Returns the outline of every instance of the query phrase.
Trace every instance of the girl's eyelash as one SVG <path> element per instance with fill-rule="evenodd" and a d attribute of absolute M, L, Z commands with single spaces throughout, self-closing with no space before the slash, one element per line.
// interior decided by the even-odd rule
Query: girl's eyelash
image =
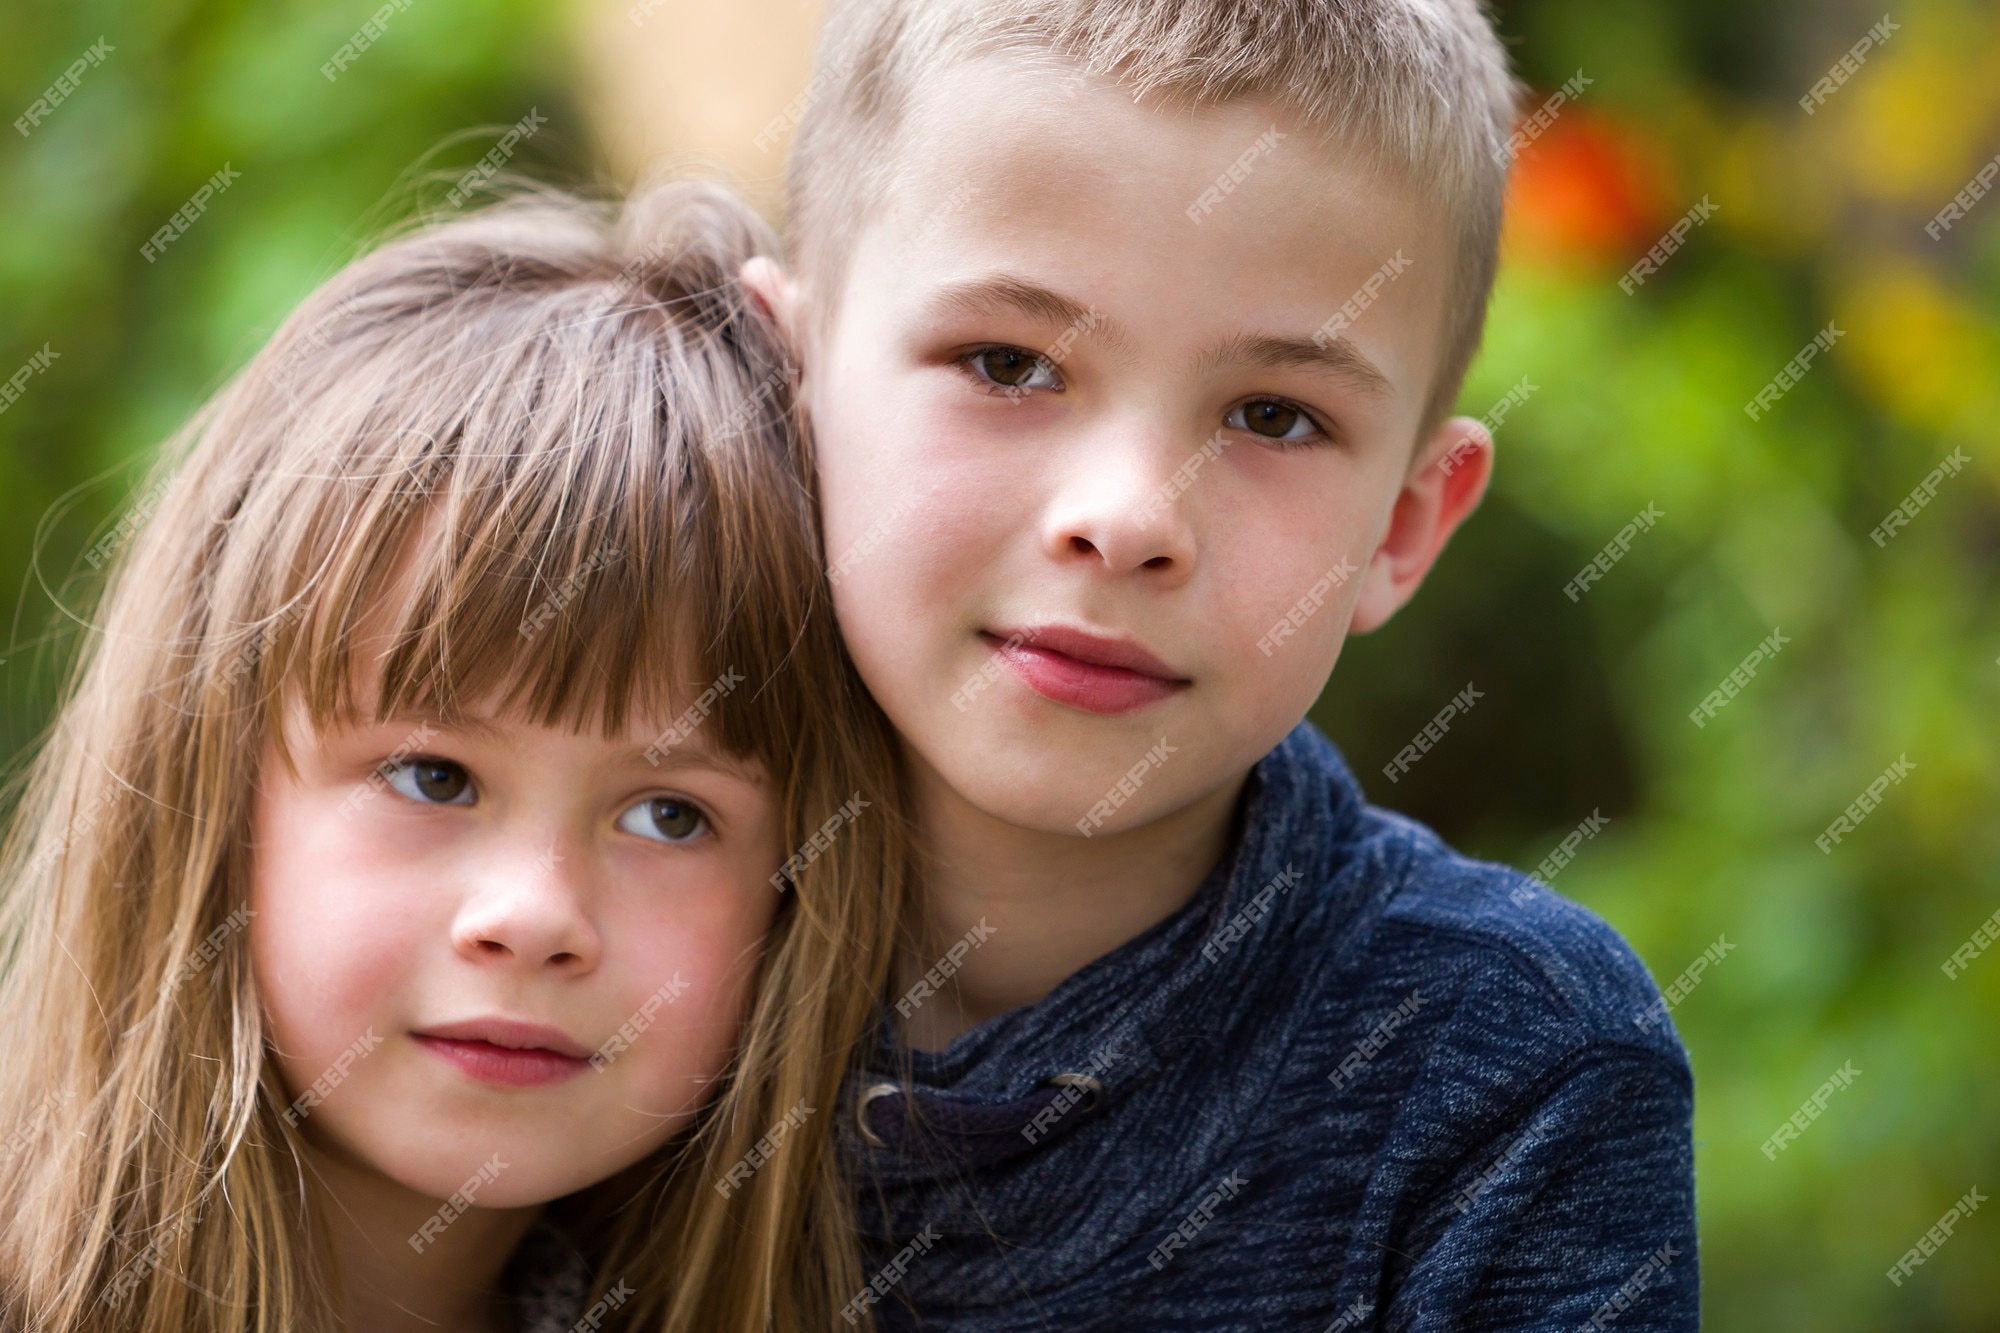
<path fill-rule="evenodd" d="M 1001 351 L 1017 352 L 1055 374 L 1056 364 L 1042 354 L 1018 345 L 993 343 L 976 346 L 954 357 L 953 364 L 973 385 L 992 396 L 1019 397 L 1040 386 L 1017 387 L 998 383 L 975 369 L 975 363 L 978 358 L 992 352 Z"/>
<path fill-rule="evenodd" d="M 683 807 L 694 815 L 698 822 L 698 828 L 710 838 L 719 836 L 715 818 L 705 804 L 668 791 L 640 798 L 627 804 L 617 820 L 618 827 L 624 828 L 626 819 L 635 812 L 645 810 L 656 802 L 664 802 Z M 674 845 L 687 845 L 674 840 L 658 839 L 657 841 Z M 637 836 L 646 836 L 628 828 Z"/>
<path fill-rule="evenodd" d="M 666 801 L 686 807 L 696 814 L 712 828 L 714 823 L 713 815 L 704 803 L 677 793 L 665 792 L 641 798 L 632 804 L 643 804 L 654 801 Z"/>

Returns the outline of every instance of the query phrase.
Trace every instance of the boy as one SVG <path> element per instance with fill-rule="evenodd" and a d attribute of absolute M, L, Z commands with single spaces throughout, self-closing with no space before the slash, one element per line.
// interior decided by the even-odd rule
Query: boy
<path fill-rule="evenodd" d="M 1477 422 L 1447 415 L 1477 342 L 1493 274 L 1515 83 L 1475 0 L 835 0 L 790 172 L 795 276 L 754 260 L 743 276 L 790 330 L 802 360 L 838 615 L 858 669 L 900 733 L 927 856 L 920 948 L 903 962 L 882 1036 L 842 1113 L 874 1275 L 834 1324 L 936 1329 L 1693 1329 L 1697 1319 L 1688 1065 L 1671 1025 L 1641 1021 L 1659 994 L 1636 957 L 1601 920 L 1508 869 L 1460 857 L 1415 823 L 1369 806 L 1334 747 L 1304 721 L 1349 631 L 1371 631 L 1408 600 L 1487 484 L 1493 445 Z"/>

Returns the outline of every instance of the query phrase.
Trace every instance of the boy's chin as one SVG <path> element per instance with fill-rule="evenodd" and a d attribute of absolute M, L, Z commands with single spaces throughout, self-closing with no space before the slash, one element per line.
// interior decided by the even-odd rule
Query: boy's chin
<path fill-rule="evenodd" d="M 1143 779 L 1178 758 L 1181 742 L 1172 726 L 1154 730 L 1141 743 L 1113 745 L 1063 734 L 1062 730 L 1028 738 L 1012 737 L 969 743 L 961 736 L 921 757 L 920 799 L 934 807 L 936 799 L 970 809 L 992 820 L 1024 830 L 1073 837 L 1100 837 L 1148 822 L 1184 775 L 1167 774 L 1149 791 Z M 1147 767 L 1135 780 L 1127 776 L 1141 763 Z M 1122 779 L 1131 791 L 1117 790 Z"/>
<path fill-rule="evenodd" d="M 1201 699 L 1185 697 L 1129 714 L 1104 717 L 1017 698 L 982 700 L 991 710 L 974 717 L 928 715 L 907 718 L 917 733 L 903 732 L 903 745 L 917 784 L 920 817 L 937 816 L 949 821 L 969 811 L 1023 830 L 1096 840 L 1144 827 L 1224 789 L 1234 789 L 1253 766 L 1287 737 L 1305 715 L 1314 696 L 1303 684 L 1289 696 L 1273 695 L 1217 715 Z"/>

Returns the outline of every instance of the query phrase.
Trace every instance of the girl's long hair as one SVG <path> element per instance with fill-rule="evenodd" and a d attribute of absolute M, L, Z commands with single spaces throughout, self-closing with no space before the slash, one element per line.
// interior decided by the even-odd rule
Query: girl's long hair
<path fill-rule="evenodd" d="M 671 1330 L 822 1329 L 863 1284 L 832 1136 L 842 1072 L 883 986 L 913 855 L 893 737 L 842 651 L 831 612 L 804 439 L 782 344 L 735 278 L 745 258 L 777 250 L 766 226 L 722 188 L 681 181 L 638 194 L 621 208 L 535 191 L 480 213 L 419 227 L 351 264 L 313 295 L 171 443 L 134 515 L 97 549 L 119 548 L 51 736 L 28 772 L 0 864 L 0 1326 L 39 1330 L 319 1330 L 340 1327 L 326 1228 L 267 1044 L 245 932 L 251 799 L 262 749 L 293 698 L 322 726 L 414 708 L 443 712 L 499 697 L 542 723 L 622 729 L 628 716 L 660 717 L 734 675 L 705 718 L 678 715 L 772 774 L 787 848 L 801 847 L 857 791 L 865 802 L 785 892 L 733 1063 L 694 1126 L 644 1162 L 550 1207 L 582 1243 L 599 1292 L 622 1281 L 635 1291 L 603 1326 Z M 395 631 L 376 698 L 354 697 L 356 627 L 386 610 Z M 740 1186 L 715 1188 L 745 1159 L 762 1164 Z M 781 1147 L 750 1152 L 789 1117 Z"/>

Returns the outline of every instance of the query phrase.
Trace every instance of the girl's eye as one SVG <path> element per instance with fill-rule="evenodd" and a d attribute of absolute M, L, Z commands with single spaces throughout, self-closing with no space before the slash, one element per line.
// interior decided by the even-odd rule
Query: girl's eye
<path fill-rule="evenodd" d="M 707 824 L 706 818 L 699 808 L 684 800 L 673 797 L 656 797 L 641 802 L 628 809 L 619 819 L 618 826 L 621 830 L 664 843 L 677 844 L 693 840 Z"/>
<path fill-rule="evenodd" d="M 1011 346 L 993 346 L 970 353 L 962 361 L 981 380 L 1004 391 L 1017 392 L 1040 388 L 1061 389 L 1062 384 L 1053 364 L 1045 357 Z"/>
<path fill-rule="evenodd" d="M 419 758 L 393 765 L 386 774 L 389 785 L 396 791 L 412 800 L 424 803 L 468 805 L 473 803 L 474 794 L 469 775 L 463 766 L 451 761 L 431 758 Z"/>
<path fill-rule="evenodd" d="M 1260 399 L 1241 404 L 1226 414 L 1224 425 L 1276 440 L 1306 439 L 1321 434 L 1319 427 L 1305 412 L 1280 400 Z"/>

